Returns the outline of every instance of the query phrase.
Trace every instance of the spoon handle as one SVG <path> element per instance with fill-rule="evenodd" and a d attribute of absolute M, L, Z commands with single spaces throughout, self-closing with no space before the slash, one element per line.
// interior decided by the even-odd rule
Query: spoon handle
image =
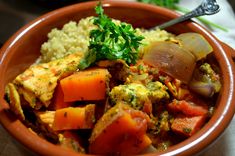
<path fill-rule="evenodd" d="M 217 0 L 203 0 L 203 2 L 195 9 L 190 12 L 187 13 L 175 19 L 174 19 L 162 24 L 155 27 L 153 29 L 159 28 L 160 29 L 164 29 L 175 24 L 185 21 L 192 18 L 204 15 L 212 15 L 219 12 L 220 10 L 220 8 L 216 1 Z"/>

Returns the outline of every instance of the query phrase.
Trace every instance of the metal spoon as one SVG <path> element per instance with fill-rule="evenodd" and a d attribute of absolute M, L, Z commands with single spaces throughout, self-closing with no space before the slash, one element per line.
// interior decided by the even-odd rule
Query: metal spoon
<path fill-rule="evenodd" d="M 216 1 L 217 0 L 203 0 L 203 2 L 195 9 L 190 12 L 187 13 L 175 19 L 171 20 L 167 22 L 157 26 L 151 29 L 157 29 L 155 28 L 164 29 L 175 24 L 182 22 L 195 17 L 206 15 L 212 15 L 218 13 L 220 10 L 220 8 Z"/>

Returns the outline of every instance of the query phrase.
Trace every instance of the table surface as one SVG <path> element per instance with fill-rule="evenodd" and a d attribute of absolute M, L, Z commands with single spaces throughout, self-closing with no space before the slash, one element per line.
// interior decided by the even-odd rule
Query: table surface
<path fill-rule="evenodd" d="M 35 18 L 40 15 L 55 8 L 48 8 L 48 6 L 40 7 L 31 1 L 27 0 L 23 0 L 19 1 L 15 0 L 0 0 L 0 21 L 6 21 L 0 24 L 0 44 L 3 44 L 9 36 L 10 36 L 23 25 L 27 23 Z M 235 117 L 229 126 L 221 137 L 217 139 L 217 141 L 209 148 L 205 151 L 198 155 L 203 156 L 235 156 L 235 145 L 234 147 L 235 139 Z M 24 156 L 37 155 L 27 149 L 10 136 L 0 124 L 0 156 Z M 7 27 L 9 31 L 5 31 Z"/>

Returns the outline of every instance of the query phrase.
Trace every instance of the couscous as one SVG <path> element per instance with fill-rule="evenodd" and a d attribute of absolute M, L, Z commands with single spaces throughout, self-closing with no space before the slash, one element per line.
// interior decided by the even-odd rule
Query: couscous
<path fill-rule="evenodd" d="M 98 27 L 93 24 L 93 17 L 88 17 L 84 19 L 81 19 L 79 22 L 71 21 L 63 26 L 64 27 L 60 30 L 56 28 L 52 29 L 52 31 L 48 33 L 48 41 L 44 43 L 41 47 L 41 62 L 47 62 L 58 59 L 73 53 L 77 52 L 86 53 L 88 50 L 90 35 L 90 31 Z M 135 29 L 137 30 L 136 34 L 144 36 L 143 42 L 144 46 L 139 50 L 144 50 L 143 48 L 147 45 L 152 43 L 153 42 L 159 41 L 174 40 L 174 35 L 163 30 L 158 30 L 160 29 L 149 31 L 148 31 L 141 29 Z M 112 20 L 117 24 L 121 22 L 117 20 Z"/>

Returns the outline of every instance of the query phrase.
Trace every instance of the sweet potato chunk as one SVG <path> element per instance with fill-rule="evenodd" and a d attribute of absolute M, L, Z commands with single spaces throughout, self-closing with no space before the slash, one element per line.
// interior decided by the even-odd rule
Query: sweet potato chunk
<path fill-rule="evenodd" d="M 187 137 L 189 137 L 196 133 L 199 129 L 200 130 L 203 125 L 204 125 L 205 121 L 205 116 L 199 116 L 191 117 L 179 116 L 181 117 L 176 117 L 173 122 L 171 126 L 172 130 L 177 133 L 181 134 Z"/>
<path fill-rule="evenodd" d="M 55 116 L 55 117 L 53 125 L 53 129 L 57 131 L 58 130 L 62 130 L 81 129 L 89 129 L 93 127 L 94 120 L 95 116 L 95 105 L 93 104 L 91 104 L 84 107 L 70 107 L 57 110 L 56 109 Z"/>
<path fill-rule="evenodd" d="M 93 69 L 83 70 L 85 71 L 80 71 L 71 75 L 70 76 L 65 78 L 60 81 L 61 85 L 64 95 L 64 101 L 67 102 L 79 101 L 88 100 L 101 100 L 105 99 L 107 86 L 106 85 L 106 81 L 108 80 L 109 76 L 107 69 L 97 68 L 91 68 Z"/>
<path fill-rule="evenodd" d="M 54 96 L 52 102 L 52 106 L 50 106 L 54 109 L 53 110 L 63 109 L 62 108 L 70 107 L 72 104 L 72 102 L 65 102 L 64 100 L 64 96 L 61 86 L 61 84 L 59 83 L 56 88 L 55 91 Z"/>
<path fill-rule="evenodd" d="M 124 155 L 137 154 L 151 144 L 151 140 L 149 138 L 146 134 L 147 124 L 149 120 L 148 116 L 144 113 L 140 111 L 132 109 L 131 107 L 122 103 L 119 103 L 106 112 L 98 121 L 94 128 L 92 132 L 91 138 L 89 139 L 90 143 L 89 150 L 91 154 L 117 154 Z"/>
<path fill-rule="evenodd" d="M 168 109 L 172 111 L 173 112 L 180 112 L 188 116 L 194 116 L 207 115 L 208 111 L 208 107 L 205 105 L 197 105 L 194 103 L 185 101 L 185 100 L 180 101 L 176 100 L 175 99 L 172 103 L 168 104 Z"/>

